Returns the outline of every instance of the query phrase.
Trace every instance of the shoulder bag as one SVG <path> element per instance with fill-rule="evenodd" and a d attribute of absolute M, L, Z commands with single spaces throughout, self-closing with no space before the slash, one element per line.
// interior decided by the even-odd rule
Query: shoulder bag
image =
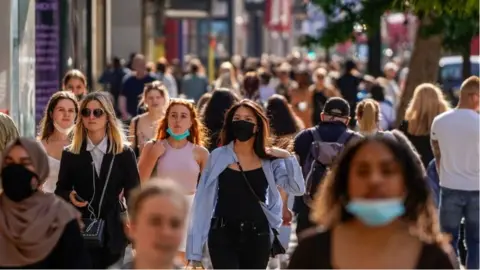
<path fill-rule="evenodd" d="M 81 233 L 84 239 L 87 247 L 94 248 L 103 247 L 104 244 L 105 222 L 100 216 L 105 193 L 110 178 L 115 156 L 113 155 L 110 165 L 105 184 L 104 185 L 99 204 L 98 215 L 95 215 L 94 210 L 89 201 L 87 210 L 91 213 L 90 218 L 83 218 L 82 220 L 85 225 L 85 230 Z M 94 180 L 95 182 L 95 167 L 93 172 Z M 91 200 L 93 202 L 94 197 L 95 193 Z"/>
<path fill-rule="evenodd" d="M 271 248 L 270 252 L 270 256 L 273 258 L 280 254 L 285 254 L 286 252 L 285 248 L 283 246 L 278 238 L 279 233 L 278 232 L 275 228 L 271 228 L 272 231 L 274 235 L 274 239 Z M 262 203 L 260 199 L 254 191 L 247 178 L 242 167 L 238 161 L 237 160 L 237 164 L 242 174 L 243 178 L 249 189 L 256 199 L 260 205 L 261 207 Z"/>

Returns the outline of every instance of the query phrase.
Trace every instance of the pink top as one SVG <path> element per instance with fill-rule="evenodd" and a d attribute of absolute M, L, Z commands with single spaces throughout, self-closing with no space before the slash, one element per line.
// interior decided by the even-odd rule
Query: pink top
<path fill-rule="evenodd" d="M 157 165 L 157 176 L 161 178 L 170 179 L 176 182 L 185 189 L 185 194 L 191 194 L 195 193 L 198 179 L 200 172 L 200 167 L 194 157 L 193 151 L 195 146 L 189 141 L 183 148 L 178 149 L 174 148 L 166 141 L 164 141 L 165 148 L 165 152 L 159 159 Z"/>

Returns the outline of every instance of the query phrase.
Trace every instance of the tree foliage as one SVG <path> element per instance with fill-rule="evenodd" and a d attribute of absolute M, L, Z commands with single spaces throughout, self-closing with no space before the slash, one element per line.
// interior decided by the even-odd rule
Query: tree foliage
<path fill-rule="evenodd" d="M 310 44 L 319 44 L 325 47 L 330 47 L 338 43 L 341 43 L 353 38 L 355 34 L 353 30 L 356 25 L 361 25 L 365 31 L 370 32 L 377 30 L 380 26 L 380 17 L 387 11 L 412 11 L 421 18 L 424 14 L 428 13 L 434 20 L 429 27 L 421 30 L 424 35 L 430 35 L 442 33 L 445 39 L 444 46 L 449 49 L 458 50 L 458 44 L 470 39 L 478 33 L 479 7 L 478 0 L 311 0 L 312 3 L 319 6 L 325 13 L 327 17 L 327 26 L 322 32 L 320 38 L 306 37 L 303 43 Z M 358 10 L 358 4 L 361 4 L 362 9 Z"/>

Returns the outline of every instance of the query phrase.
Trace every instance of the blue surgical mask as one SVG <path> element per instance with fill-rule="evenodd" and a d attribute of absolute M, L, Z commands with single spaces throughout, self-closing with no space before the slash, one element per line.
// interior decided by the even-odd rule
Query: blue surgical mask
<path fill-rule="evenodd" d="M 190 131 L 188 130 L 181 134 L 177 134 L 173 133 L 173 131 L 169 128 L 168 127 L 167 132 L 170 136 L 176 140 L 182 140 L 188 137 L 189 135 L 190 137 Z"/>
<path fill-rule="evenodd" d="M 346 210 L 350 213 L 356 217 L 365 224 L 369 226 L 382 226 L 387 224 L 391 222 L 405 213 L 405 209 L 403 199 L 399 198 L 395 198 L 391 199 L 375 199 L 369 200 L 355 199 L 350 201 L 346 206 Z"/>

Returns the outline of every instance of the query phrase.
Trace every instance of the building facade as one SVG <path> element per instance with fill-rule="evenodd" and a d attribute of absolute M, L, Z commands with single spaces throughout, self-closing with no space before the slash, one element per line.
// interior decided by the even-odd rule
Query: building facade
<path fill-rule="evenodd" d="M 0 32 L 4 35 L 0 42 L 0 110 L 9 114 L 16 123 L 21 135 L 26 136 L 31 136 L 35 135 L 35 30 L 35 15 L 36 9 L 34 0 L 3 0 L 0 12 Z"/>

